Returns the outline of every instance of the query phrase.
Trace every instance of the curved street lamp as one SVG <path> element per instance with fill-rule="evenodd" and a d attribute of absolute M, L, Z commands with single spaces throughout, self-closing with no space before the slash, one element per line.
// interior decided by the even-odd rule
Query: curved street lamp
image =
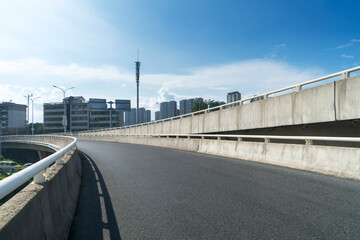
<path fill-rule="evenodd" d="M 64 108 L 63 123 L 64 129 L 64 133 L 66 133 L 67 120 L 66 113 L 66 108 L 65 99 L 66 91 L 70 90 L 71 89 L 75 88 L 76 87 L 64 88 L 53 85 L 54 88 L 56 88 L 60 89 L 63 93 L 63 98 Z"/>
<path fill-rule="evenodd" d="M 39 98 L 41 97 L 39 96 L 34 98 L 29 97 L 30 101 L 31 99 L 32 105 L 32 125 L 31 132 L 32 130 L 32 135 L 34 135 L 34 101 Z"/>
<path fill-rule="evenodd" d="M 26 130 L 27 128 L 27 134 L 30 135 L 30 114 L 29 112 L 30 108 L 29 101 L 30 97 L 33 97 L 33 94 L 27 94 L 29 95 L 24 95 L 25 98 L 27 98 L 27 125 Z"/>

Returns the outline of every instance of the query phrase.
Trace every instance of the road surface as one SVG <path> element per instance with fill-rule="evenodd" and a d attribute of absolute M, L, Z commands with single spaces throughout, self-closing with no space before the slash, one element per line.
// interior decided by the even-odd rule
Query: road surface
<path fill-rule="evenodd" d="M 162 148 L 129 144 L 81 141 L 77 145 L 88 157 L 82 157 L 83 169 L 82 183 L 79 200 L 70 234 L 69 239 L 360 239 L 360 182 L 291 169 L 228 158 Z"/>

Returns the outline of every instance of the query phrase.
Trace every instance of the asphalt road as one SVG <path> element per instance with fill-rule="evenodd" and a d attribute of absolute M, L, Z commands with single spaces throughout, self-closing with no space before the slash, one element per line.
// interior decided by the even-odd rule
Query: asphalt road
<path fill-rule="evenodd" d="M 88 142 L 82 141 L 77 145 L 89 158 L 83 157 L 83 180 L 78 204 L 69 239 L 360 239 L 360 182 L 274 166 L 239 160 L 170 149 L 118 143 Z"/>

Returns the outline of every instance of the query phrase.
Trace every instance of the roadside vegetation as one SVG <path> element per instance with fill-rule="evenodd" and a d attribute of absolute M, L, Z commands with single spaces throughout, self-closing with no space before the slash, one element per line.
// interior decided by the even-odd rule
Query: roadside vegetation
<path fill-rule="evenodd" d="M 14 163 L 14 167 L 13 167 L 10 169 L 1 168 L 3 167 L 0 164 L 0 180 L 2 180 L 16 172 L 17 172 L 23 169 L 23 167 L 17 163 L 17 162 L 10 159 L 3 158 L 1 155 L 0 162 L 7 162 Z"/>
<path fill-rule="evenodd" d="M 204 110 L 210 108 L 222 105 L 224 103 L 221 103 L 221 102 L 209 99 L 210 100 L 201 100 L 195 101 L 194 106 L 191 110 L 193 112 L 195 112 L 200 110 Z"/>

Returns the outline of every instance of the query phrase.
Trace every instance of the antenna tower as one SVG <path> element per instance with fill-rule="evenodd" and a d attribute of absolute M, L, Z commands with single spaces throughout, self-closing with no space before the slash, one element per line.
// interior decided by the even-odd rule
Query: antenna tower
<path fill-rule="evenodd" d="M 136 118 L 136 124 L 140 123 L 139 122 L 138 119 L 139 121 L 139 85 L 140 71 L 140 67 L 141 63 L 139 61 L 139 50 L 137 50 L 137 61 L 135 62 L 136 66 L 136 77 L 137 93 L 137 101 Z"/>

